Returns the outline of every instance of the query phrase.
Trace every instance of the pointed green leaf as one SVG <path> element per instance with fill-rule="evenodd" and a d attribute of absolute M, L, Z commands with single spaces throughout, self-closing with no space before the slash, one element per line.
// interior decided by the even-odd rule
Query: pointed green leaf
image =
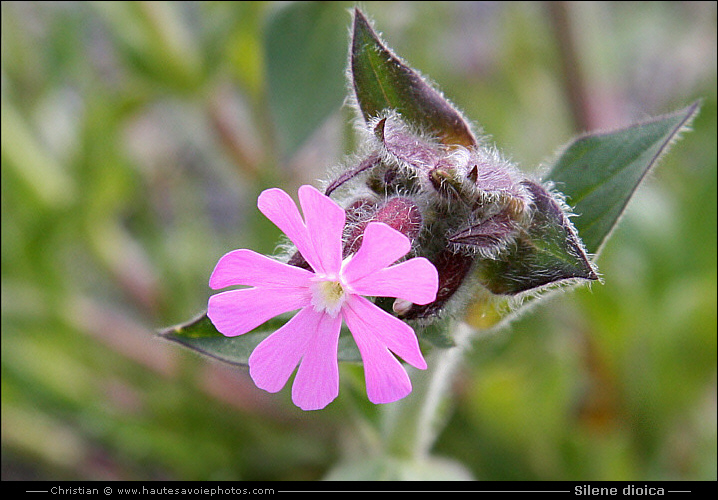
<path fill-rule="evenodd" d="M 530 226 L 525 234 L 519 237 L 508 253 L 497 259 L 485 259 L 479 262 L 477 270 L 480 281 L 494 294 L 515 294 L 567 279 L 578 278 L 596 280 L 597 276 L 575 232 L 562 207 L 545 188 L 535 182 L 525 181 L 524 183 L 530 191 L 534 200 L 532 206 L 533 214 Z"/>
<path fill-rule="evenodd" d="M 277 132 L 280 148 L 284 157 L 290 157 L 332 112 L 339 109 L 344 99 L 345 87 L 344 77 L 346 62 L 346 29 L 343 23 L 336 22 L 345 14 L 346 3 L 341 2 L 292 2 L 273 13 L 268 22 L 265 40 L 267 77 L 271 113 Z"/>
<path fill-rule="evenodd" d="M 226 337 L 217 330 L 204 312 L 192 320 L 160 331 L 159 335 L 168 340 L 173 341 L 200 353 L 230 364 L 242 366 L 247 366 L 249 357 L 259 343 L 282 326 L 291 318 L 291 314 L 278 316 L 270 320 L 248 333 L 234 337 Z M 339 340 L 338 357 L 339 361 L 360 362 L 361 358 L 358 350 L 348 330 L 343 330 Z"/>
<path fill-rule="evenodd" d="M 535 215 L 527 234 L 519 239 L 508 254 L 496 260 L 485 260 L 479 263 L 477 270 L 480 281 L 495 294 L 514 294 L 569 278 L 597 279 L 581 244 L 581 239 L 587 251 L 593 253 L 597 252 L 613 228 L 642 179 L 676 137 L 679 132 L 696 114 L 698 107 L 696 103 L 686 109 L 610 133 L 584 135 L 572 142 L 556 162 L 548 177 L 565 196 L 577 215 L 574 222 L 578 237 L 558 204 L 537 184 L 529 183 L 535 202 Z"/>
<path fill-rule="evenodd" d="M 444 144 L 476 145 L 476 140 L 464 118 L 439 92 L 434 89 L 415 71 L 405 64 L 382 43 L 361 11 L 355 9 L 351 51 L 351 76 L 357 102 L 364 118 L 368 122 L 388 110 L 393 110 L 401 114 L 406 121 L 424 131 L 435 134 Z"/>
<path fill-rule="evenodd" d="M 640 123 L 611 133 L 591 134 L 580 137 L 568 145 L 547 176 L 563 194 L 577 216 L 573 221 L 588 252 L 597 253 L 615 225 L 637 187 L 650 169 L 697 113 L 699 106 L 697 102 L 685 109 Z"/>

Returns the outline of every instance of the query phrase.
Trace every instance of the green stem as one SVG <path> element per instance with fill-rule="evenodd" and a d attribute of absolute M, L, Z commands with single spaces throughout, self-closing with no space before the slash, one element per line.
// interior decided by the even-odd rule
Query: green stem
<path fill-rule="evenodd" d="M 453 329 L 451 337 L 457 344 L 453 347 L 444 349 L 436 347 L 427 355 L 427 370 L 419 370 L 413 369 L 409 371 L 413 385 L 412 393 L 402 400 L 383 407 L 383 431 L 386 454 L 393 457 L 416 460 L 427 457 L 447 419 L 451 393 L 451 383 L 474 330 L 463 322 L 452 322 L 449 327 Z"/>

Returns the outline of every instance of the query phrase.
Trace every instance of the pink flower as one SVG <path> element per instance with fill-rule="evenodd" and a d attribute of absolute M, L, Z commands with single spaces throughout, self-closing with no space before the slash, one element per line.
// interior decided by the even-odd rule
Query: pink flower
<path fill-rule="evenodd" d="M 340 206 L 311 186 L 306 185 L 299 188 L 299 198 L 304 217 L 303 221 L 295 203 L 287 193 L 277 188 L 264 191 L 258 198 L 258 209 L 288 236 L 314 271 L 288 265 L 246 249 L 232 251 L 221 257 L 208 283 L 213 290 L 235 285 L 247 285 L 253 287 L 227 291 L 209 297 L 208 316 L 219 331 L 226 336 L 237 336 L 250 331 L 276 315 L 299 309 L 294 317 L 258 345 L 249 358 L 250 375 L 258 387 L 269 392 L 280 391 L 299 364 L 292 390 L 294 404 L 305 410 L 321 409 L 337 397 L 339 388 L 337 349 L 341 325 L 345 321 L 358 347 L 363 361 L 368 399 L 375 403 L 388 403 L 403 398 L 412 391 L 408 375 L 395 355 L 419 369 L 427 368 L 414 332 L 409 325 L 381 309 L 362 296 L 396 297 L 417 304 L 427 304 L 435 299 L 438 286 L 437 270 L 426 258 L 413 258 L 391 266 L 410 250 L 410 240 L 384 223 L 369 223 L 364 233 L 362 245 L 356 253 L 342 260 L 342 238 L 346 214 Z"/>

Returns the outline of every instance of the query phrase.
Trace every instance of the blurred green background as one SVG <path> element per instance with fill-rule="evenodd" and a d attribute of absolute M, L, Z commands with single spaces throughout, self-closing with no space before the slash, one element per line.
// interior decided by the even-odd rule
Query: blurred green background
<path fill-rule="evenodd" d="M 357 374 L 346 366 L 339 398 L 323 412 L 303 412 L 291 404 L 288 388 L 274 396 L 255 388 L 245 371 L 207 360 L 153 336 L 154 329 L 185 321 L 206 307 L 209 275 L 221 254 L 241 246 L 272 253 L 280 233 L 256 211 L 256 196 L 266 187 L 279 186 L 292 194 L 300 184 L 315 183 L 352 151 L 351 110 L 343 106 L 350 2 L 2 2 L 2 479 L 208 479 L 307 480 L 322 478 L 333 465 L 361 449 L 353 409 L 357 398 L 371 420 L 376 411 L 356 386 Z M 398 54 L 431 79 L 520 166 L 533 173 L 578 131 L 615 128 L 704 99 L 701 115 L 640 189 L 597 262 L 606 282 L 555 296 L 515 320 L 509 329 L 476 339 L 455 384 L 456 404 L 434 452 L 463 462 L 479 480 L 597 480 L 716 479 L 716 2 L 511 3 L 479 2 L 363 2 L 362 7 Z"/>

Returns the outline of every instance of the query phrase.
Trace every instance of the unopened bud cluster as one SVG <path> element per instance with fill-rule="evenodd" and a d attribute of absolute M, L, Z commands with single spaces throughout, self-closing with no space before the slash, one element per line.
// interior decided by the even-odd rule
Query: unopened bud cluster
<path fill-rule="evenodd" d="M 462 287 L 479 263 L 513 258 L 509 253 L 516 250 L 516 239 L 527 234 L 539 218 L 534 216 L 538 202 L 542 210 L 555 210 L 566 231 L 571 232 L 563 203 L 537 182 L 529 179 L 495 149 L 481 144 L 469 147 L 453 144 L 447 144 L 412 129 L 395 112 L 369 122 L 365 131 L 365 154 L 351 167 L 327 185 L 324 193 L 345 200 L 347 217 L 344 242 L 344 257 L 355 253 L 361 245 L 363 232 L 369 222 L 382 222 L 406 235 L 412 242 L 412 256 L 426 256 L 435 266 L 439 275 L 439 290 L 435 301 L 424 306 L 398 301 L 393 304 L 393 311 L 404 319 L 430 318 L 439 315 Z M 557 279 L 534 280 L 516 276 L 517 286 L 505 286 L 504 282 L 514 279 L 511 275 L 483 279 L 479 276 L 479 281 L 491 291 L 500 294 L 513 294 L 541 286 Z M 290 264 L 306 267 L 306 263 L 297 252 L 290 260 Z"/>

